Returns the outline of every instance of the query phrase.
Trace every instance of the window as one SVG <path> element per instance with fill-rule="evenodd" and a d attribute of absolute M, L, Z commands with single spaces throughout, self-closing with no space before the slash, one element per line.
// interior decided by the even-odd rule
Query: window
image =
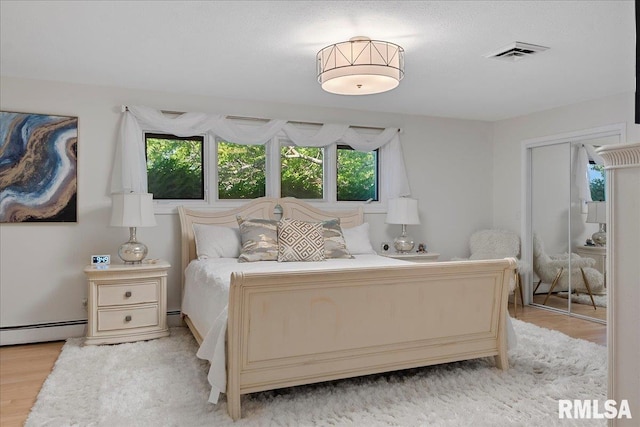
<path fill-rule="evenodd" d="M 591 161 L 589 165 L 588 173 L 590 184 L 591 197 L 593 201 L 605 201 L 605 173 L 603 165 L 598 165 Z"/>
<path fill-rule="evenodd" d="M 346 145 L 341 145 L 333 148 L 305 147 L 296 146 L 285 138 L 275 138 L 263 146 L 254 146 L 240 145 L 218 140 L 217 145 L 218 167 L 218 200 L 250 199 L 267 195 L 274 197 L 294 197 L 307 200 L 340 201 L 378 201 L 378 165 L 379 161 L 378 150 L 367 152 L 359 152 Z"/>
<path fill-rule="evenodd" d="M 337 201 L 378 201 L 378 150 L 367 152 L 361 152 L 353 150 L 350 146 L 339 145 L 337 148 Z"/>
<path fill-rule="evenodd" d="M 145 133 L 145 145 L 148 181 L 148 191 L 153 194 L 154 199 L 191 199 L 204 200 L 205 196 L 204 171 L 203 163 L 204 155 L 204 136 L 181 137 L 167 134 Z"/>
<path fill-rule="evenodd" d="M 251 199 L 266 196 L 266 160 L 265 145 L 241 145 L 217 140 L 218 194 L 218 199 Z"/>
<path fill-rule="evenodd" d="M 157 133 L 145 133 L 145 138 L 149 192 L 154 193 L 154 199 L 165 201 L 166 208 L 171 209 L 171 201 L 191 200 L 211 204 L 216 200 L 227 201 L 252 199 L 265 196 L 276 197 L 294 197 L 306 200 L 328 202 L 356 202 L 379 201 L 379 170 L 380 158 L 379 151 L 359 152 L 346 145 L 330 146 L 325 148 L 296 146 L 284 136 L 275 137 L 265 145 L 244 145 L 204 136 L 178 137 L 174 135 Z M 216 189 L 212 193 L 207 189 Z"/>
<path fill-rule="evenodd" d="M 280 174 L 280 188 L 281 197 L 294 197 L 302 199 L 323 199 L 324 195 L 323 164 L 324 151 L 322 148 L 310 147 L 299 147 L 292 145 L 287 145 L 283 144 L 281 147 Z"/>

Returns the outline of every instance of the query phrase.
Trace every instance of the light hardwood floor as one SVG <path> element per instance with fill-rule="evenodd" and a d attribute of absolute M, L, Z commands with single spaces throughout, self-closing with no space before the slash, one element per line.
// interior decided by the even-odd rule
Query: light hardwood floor
<path fill-rule="evenodd" d="M 544 328 L 556 330 L 574 338 L 582 339 L 596 343 L 605 347 L 607 342 L 606 333 L 606 325 L 591 321 L 569 316 L 551 311 L 526 305 L 524 309 L 519 304 L 517 316 L 514 316 L 514 310 L 511 304 L 509 310 L 511 316 L 523 321 L 531 323 Z"/>
<path fill-rule="evenodd" d="M 0 347 L 0 427 L 22 426 L 27 417 L 41 387 L 44 381 L 51 371 L 64 343 L 65 342 L 52 342 L 48 343 L 10 346 Z"/>
<path fill-rule="evenodd" d="M 572 303 L 571 308 L 572 312 L 578 314 L 602 320 L 606 320 L 607 314 L 607 307 L 597 307 L 595 310 L 592 305 L 584 304 Z M 568 310 L 568 299 L 554 295 L 549 297 L 546 306 L 553 307 L 564 310 Z M 544 301 L 546 295 L 542 294 L 534 295 L 533 301 L 538 304 L 543 305 Z"/>
<path fill-rule="evenodd" d="M 58 342 L 0 347 L 0 426 L 5 427 L 23 426 L 31 408 L 44 381 L 51 371 L 64 343 Z M 567 316 L 549 311 L 527 306 L 523 308 L 519 305 L 517 315 L 518 319 L 549 329 L 555 329 L 575 338 L 585 339 L 606 346 L 606 326 L 601 324 Z M 514 316 L 514 308 L 510 306 L 509 312 Z"/>

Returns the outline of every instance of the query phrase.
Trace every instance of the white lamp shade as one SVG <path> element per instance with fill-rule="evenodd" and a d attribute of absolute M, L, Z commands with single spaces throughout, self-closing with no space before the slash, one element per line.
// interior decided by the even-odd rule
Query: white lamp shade
<path fill-rule="evenodd" d="M 324 90 L 331 93 L 343 95 L 364 95 L 385 92 L 397 87 L 404 74 L 404 49 L 396 44 L 384 41 L 372 40 L 366 37 L 354 37 L 348 41 L 334 44 L 323 48 L 317 55 L 317 64 L 318 80 Z"/>
<path fill-rule="evenodd" d="M 110 225 L 124 227 L 147 227 L 156 225 L 153 206 L 153 195 L 149 193 L 117 193 L 112 195 L 112 208 Z"/>
<path fill-rule="evenodd" d="M 386 223 L 391 224 L 420 224 L 418 213 L 418 201 L 415 199 L 402 197 L 388 200 L 388 210 L 386 219 Z"/>
<path fill-rule="evenodd" d="M 588 210 L 586 223 L 607 223 L 606 212 L 606 202 L 599 201 L 597 202 L 587 202 Z"/>

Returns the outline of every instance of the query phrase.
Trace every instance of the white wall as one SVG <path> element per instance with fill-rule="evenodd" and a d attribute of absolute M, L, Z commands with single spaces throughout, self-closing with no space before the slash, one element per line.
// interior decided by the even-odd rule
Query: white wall
<path fill-rule="evenodd" d="M 107 227 L 110 210 L 109 183 L 121 105 L 145 105 L 173 111 L 203 111 L 223 114 L 320 122 L 344 123 L 378 127 L 397 126 L 405 129 L 401 137 L 413 195 L 419 200 L 421 226 L 409 226 L 409 233 L 419 242 L 426 242 L 429 250 L 442 253 L 442 259 L 468 255 L 468 237 L 474 230 L 491 226 L 493 215 L 492 208 L 493 158 L 491 138 L 491 123 L 322 108 L 306 106 L 233 100 L 199 96 L 9 78 L 1 78 L 0 83 L 0 109 L 11 111 L 78 116 L 78 224 L 0 224 L 0 328 L 86 319 L 87 315 L 81 303 L 86 296 L 86 282 L 82 270 L 89 260 L 89 255 L 109 253 L 116 259 L 117 247 L 128 238 L 128 230 Z M 150 247 L 149 258 L 165 258 L 173 265 L 169 277 L 168 310 L 180 310 L 179 221 L 176 215 L 158 215 L 156 228 L 138 230 L 138 238 Z M 385 225 L 383 214 L 365 216 L 372 225 L 372 240 L 376 248 L 384 241 L 390 241 L 400 233 L 400 226 Z M 67 329 L 56 336 L 41 334 L 42 339 L 57 339 L 69 334 Z M 27 332 L 13 331 L 13 336 Z M 74 334 L 82 334 L 76 327 Z M 2 344 L 11 343 L 2 338 Z"/>
<path fill-rule="evenodd" d="M 494 194 L 493 198 L 494 226 L 520 232 L 521 164 L 521 142 L 524 140 L 592 128 L 617 123 L 627 123 L 627 141 L 631 142 L 640 140 L 640 126 L 634 124 L 634 93 L 630 92 L 544 111 L 525 116 L 494 122 L 493 135 L 494 168 L 493 172 Z"/>

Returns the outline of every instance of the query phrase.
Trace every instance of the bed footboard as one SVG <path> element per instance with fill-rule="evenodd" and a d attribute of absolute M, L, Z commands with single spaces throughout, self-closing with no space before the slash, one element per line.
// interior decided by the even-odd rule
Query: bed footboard
<path fill-rule="evenodd" d="M 488 356 L 495 356 L 497 367 L 508 369 L 505 323 L 510 280 L 516 265 L 512 258 L 501 260 L 445 262 L 428 264 L 411 264 L 390 268 L 271 273 L 233 273 L 231 280 L 228 325 L 227 370 L 227 401 L 229 414 L 234 420 L 241 417 L 240 396 L 252 392 Z"/>

